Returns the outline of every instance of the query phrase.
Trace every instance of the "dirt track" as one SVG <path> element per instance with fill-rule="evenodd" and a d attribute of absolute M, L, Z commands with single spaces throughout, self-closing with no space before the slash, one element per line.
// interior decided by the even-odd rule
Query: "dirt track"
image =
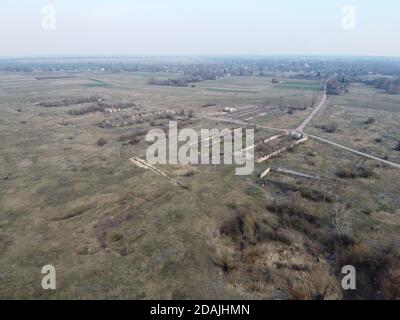
<path fill-rule="evenodd" d="M 303 133 L 304 130 L 316 115 L 318 113 L 325 107 L 325 104 L 327 100 L 327 84 L 325 84 L 324 89 L 324 94 L 320 102 L 314 109 L 310 114 L 296 129 L 298 131 L 302 133 Z M 335 77 L 335 76 L 328 79 L 327 82 L 331 79 Z"/>

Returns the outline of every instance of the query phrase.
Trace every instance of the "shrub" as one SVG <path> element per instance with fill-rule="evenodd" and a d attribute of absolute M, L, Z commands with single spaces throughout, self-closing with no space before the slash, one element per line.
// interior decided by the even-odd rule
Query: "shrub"
<path fill-rule="evenodd" d="M 357 177 L 368 178 L 373 176 L 374 174 L 373 168 L 365 166 L 361 166 L 356 169 L 356 173 L 355 173 Z"/>
<path fill-rule="evenodd" d="M 321 126 L 321 128 L 322 130 L 328 133 L 333 133 L 337 131 L 338 127 L 338 123 L 336 122 L 331 122 L 329 123 Z"/>
<path fill-rule="evenodd" d="M 362 123 L 366 124 L 364 125 L 369 125 L 375 122 L 376 120 L 375 118 L 371 117 L 370 117 Z"/>
<path fill-rule="evenodd" d="M 135 145 L 141 142 L 141 137 L 133 137 L 135 138 L 131 139 L 128 143 L 131 145 Z"/>
<path fill-rule="evenodd" d="M 107 144 L 107 142 L 104 138 L 100 138 L 97 142 L 97 145 L 101 147 Z"/>
<path fill-rule="evenodd" d="M 302 232 L 309 237 L 314 238 L 316 234 L 317 227 L 321 226 L 319 218 L 313 215 L 308 212 L 298 204 L 300 200 L 298 196 L 294 196 L 290 201 L 286 202 L 275 202 L 267 206 L 267 209 L 272 212 L 278 213 L 280 217 L 280 223 L 284 228 L 289 229 L 293 229 L 297 231 Z"/>
<path fill-rule="evenodd" d="M 269 239 L 275 241 L 283 243 L 287 245 L 290 245 L 294 243 L 295 241 L 295 237 L 294 233 L 290 229 L 284 228 L 283 229 L 273 230 L 272 232 L 268 233 Z"/>
<path fill-rule="evenodd" d="M 263 190 L 257 186 L 249 186 L 246 190 L 246 194 L 253 197 L 257 197 L 263 194 Z"/>
<path fill-rule="evenodd" d="M 116 233 L 114 235 L 113 233 L 110 237 L 110 240 L 113 242 L 117 242 L 123 239 L 125 237 L 122 234 Z"/>
<path fill-rule="evenodd" d="M 233 200 L 233 201 L 226 204 L 227 207 L 231 209 L 236 210 L 238 208 L 237 204 L 235 200 Z"/>
<path fill-rule="evenodd" d="M 122 135 L 118 138 L 118 141 L 123 142 L 131 140 L 142 136 L 146 134 L 147 132 L 148 131 L 143 128 L 135 128 L 130 133 Z"/>
<path fill-rule="evenodd" d="M 355 175 L 353 171 L 349 169 L 341 169 L 337 171 L 336 174 L 338 177 L 346 179 L 350 179 L 355 178 Z"/>
<path fill-rule="evenodd" d="M 360 166 L 355 169 L 344 168 L 337 171 L 336 174 L 339 177 L 344 179 L 348 179 L 363 178 L 368 178 L 374 176 L 374 172 L 372 168 L 364 165 L 363 165 L 361 166 Z"/>
<path fill-rule="evenodd" d="M 306 285 L 301 286 L 298 284 L 291 284 L 289 281 L 289 286 L 287 290 L 287 293 L 290 299 L 295 300 L 325 300 L 332 291 L 334 287 L 329 278 L 325 272 L 321 270 L 313 270 L 313 275 L 310 280 L 310 282 L 307 287 Z"/>
<path fill-rule="evenodd" d="M 394 246 L 380 246 L 374 248 L 365 244 L 358 244 L 348 248 L 338 256 L 336 263 L 339 272 L 344 265 L 351 265 L 355 267 L 357 271 L 357 290 L 346 291 L 345 296 L 348 299 L 400 299 L 400 282 L 399 273 L 400 257 Z"/>
<path fill-rule="evenodd" d="M 228 273 L 233 270 L 237 267 L 237 257 L 236 257 L 227 250 L 222 248 L 222 249 L 218 250 L 215 254 L 211 255 L 211 258 L 214 264 L 219 267 L 225 272 L 223 273 Z"/>
<path fill-rule="evenodd" d="M 368 216 L 370 216 L 373 212 L 372 208 L 364 208 L 362 211 L 362 213 Z"/>
<path fill-rule="evenodd" d="M 290 286 L 287 291 L 288 294 L 291 300 L 307 300 L 310 298 L 309 295 L 309 291 L 304 288 L 297 286 Z"/>
<path fill-rule="evenodd" d="M 305 198 L 314 202 L 320 202 L 325 201 L 329 203 L 333 202 L 335 198 L 334 197 L 333 195 L 317 190 L 307 189 L 303 189 L 305 190 L 301 190 L 301 196 Z"/>
<path fill-rule="evenodd" d="M 67 111 L 67 114 L 75 116 L 84 115 L 91 113 L 98 112 L 103 112 L 104 110 L 104 108 L 98 105 L 94 104 L 89 106 Z"/>
<path fill-rule="evenodd" d="M 244 248 L 249 244 L 254 245 L 260 242 L 271 240 L 271 234 L 273 234 L 273 231 L 266 221 L 263 220 L 259 217 L 252 213 L 248 211 L 245 207 L 241 206 L 234 210 L 236 211 L 234 216 L 225 222 L 220 229 L 220 233 L 230 238 L 241 247 Z"/>
<path fill-rule="evenodd" d="M 209 103 L 207 104 L 202 105 L 202 108 L 205 108 L 217 106 L 216 105 L 215 103 Z"/>

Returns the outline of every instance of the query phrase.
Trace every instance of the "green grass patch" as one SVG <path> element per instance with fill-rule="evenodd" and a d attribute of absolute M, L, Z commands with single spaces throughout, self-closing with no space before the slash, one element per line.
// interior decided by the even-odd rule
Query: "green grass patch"
<path fill-rule="evenodd" d="M 90 88 L 97 88 L 97 87 L 101 88 L 105 88 L 113 86 L 111 84 L 103 83 L 88 83 L 86 84 L 81 84 L 81 87 Z"/>
<path fill-rule="evenodd" d="M 277 85 L 273 88 L 281 89 L 298 90 L 317 91 L 322 91 L 323 89 L 324 88 L 320 85 L 313 85 L 309 84 L 305 85 L 301 84 L 290 84 L 284 83 L 282 84 Z"/>

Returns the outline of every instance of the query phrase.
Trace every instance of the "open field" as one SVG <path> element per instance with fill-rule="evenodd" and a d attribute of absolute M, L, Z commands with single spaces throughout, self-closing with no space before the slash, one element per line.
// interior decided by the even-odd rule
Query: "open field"
<path fill-rule="evenodd" d="M 275 86 L 276 88 L 285 89 L 301 90 L 306 91 L 321 91 L 323 90 L 323 86 L 320 82 L 316 81 L 301 81 L 299 80 L 295 81 L 291 80 L 289 81 L 283 81 Z"/>
<path fill-rule="evenodd" d="M 282 84 L 271 83 L 272 77 L 228 77 L 196 83 L 195 87 L 156 86 L 147 84 L 150 78 L 165 79 L 182 76 L 174 73 L 94 73 L 67 73 L 55 78 L 43 73 L 0 74 L 0 282 L 0 298 L 193 299 L 339 299 L 347 296 L 340 288 L 340 267 L 358 253 L 360 263 L 374 259 L 374 253 L 400 241 L 400 221 L 399 170 L 311 139 L 256 167 L 251 176 L 234 176 L 235 166 L 201 165 L 196 166 L 164 165 L 156 168 L 188 188 L 180 188 L 161 176 L 135 165 L 129 160 L 133 157 L 144 158 L 148 144 L 144 136 L 150 128 L 168 129 L 168 120 L 163 118 L 125 124 L 118 117 L 122 114 L 132 115 L 164 111 L 193 111 L 193 117 L 180 123 L 180 127 L 231 129 L 258 126 L 255 140 L 263 140 L 277 133 L 273 128 L 294 129 L 307 117 L 323 95 L 320 82 L 303 80 L 282 79 Z M 370 88 L 354 85 L 346 95 L 329 98 L 327 108 L 315 117 L 306 131 L 400 163 L 400 152 L 392 150 L 400 136 L 399 97 L 376 92 Z M 57 269 L 57 290 L 50 292 L 40 289 L 41 267 L 52 263 Z M 358 298 L 370 296 L 379 274 L 367 277 Z M 339 124 L 337 132 L 325 133 L 314 126 L 337 120 Z M 322 177 L 320 181 L 284 174 L 279 168 Z M 362 167 L 371 174 L 344 178 L 339 171 L 358 171 Z M 101 103 L 122 109 L 112 114 L 98 108 Z M 340 213 L 345 218 L 340 230 L 334 220 Z M 261 181 L 259 175 L 270 167 L 274 170 Z M 112 120 L 119 126 L 101 127 L 105 120 Z M 271 144 L 257 152 L 273 151 L 275 145 Z M 367 126 L 363 122 L 371 116 L 376 120 Z M 42 106 L 44 102 L 61 104 L 53 107 Z M 231 113 L 223 112 L 226 107 L 235 109 Z"/>
<path fill-rule="evenodd" d="M 398 125 L 400 118 L 400 97 L 383 93 L 373 88 L 356 84 L 350 87 L 350 92 L 343 96 L 331 97 L 328 103 L 328 107 L 319 115 L 314 120 L 311 124 L 308 130 L 309 132 L 367 153 L 399 163 L 400 163 L 400 152 L 395 150 L 395 148 L 400 140 L 400 133 Z M 333 122 L 338 124 L 337 130 L 331 133 L 327 133 L 322 130 L 314 127 L 317 124 L 328 124 Z"/>

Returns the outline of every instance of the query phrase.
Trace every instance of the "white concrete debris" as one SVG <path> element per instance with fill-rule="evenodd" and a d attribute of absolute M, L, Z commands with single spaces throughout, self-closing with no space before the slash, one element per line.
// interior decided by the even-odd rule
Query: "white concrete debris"
<path fill-rule="evenodd" d="M 260 176 L 260 179 L 264 178 L 266 175 L 270 173 L 271 169 L 271 167 L 270 167 L 264 171 Z"/>
<path fill-rule="evenodd" d="M 304 137 L 300 139 L 288 146 L 284 147 L 281 148 L 263 157 L 257 159 L 255 163 L 259 164 L 266 161 L 271 158 L 283 152 L 284 152 L 290 148 L 292 148 L 295 146 L 308 140 L 308 136 L 304 136 Z"/>
<path fill-rule="evenodd" d="M 232 113 L 237 111 L 237 108 L 230 107 L 226 107 L 222 110 L 227 113 Z"/>
<path fill-rule="evenodd" d="M 287 133 L 282 133 L 284 134 L 280 134 L 274 135 L 262 141 L 247 147 L 236 153 L 234 154 L 238 154 L 243 153 L 250 150 L 254 149 L 258 146 L 262 144 L 268 143 L 281 137 L 285 135 Z"/>

